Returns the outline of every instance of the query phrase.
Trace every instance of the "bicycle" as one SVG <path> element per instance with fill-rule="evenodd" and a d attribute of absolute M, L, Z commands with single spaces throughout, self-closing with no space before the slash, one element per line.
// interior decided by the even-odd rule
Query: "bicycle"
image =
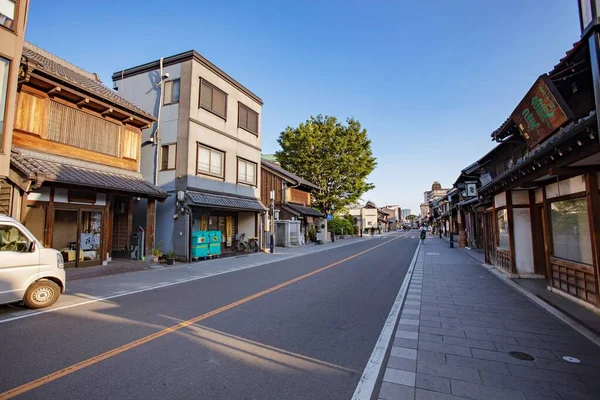
<path fill-rule="evenodd" d="M 244 252 L 248 251 L 253 252 L 258 252 L 259 249 L 257 237 L 253 237 L 247 238 L 244 232 L 240 234 L 240 238 L 238 241 L 236 245 L 236 250 L 240 252 Z"/>

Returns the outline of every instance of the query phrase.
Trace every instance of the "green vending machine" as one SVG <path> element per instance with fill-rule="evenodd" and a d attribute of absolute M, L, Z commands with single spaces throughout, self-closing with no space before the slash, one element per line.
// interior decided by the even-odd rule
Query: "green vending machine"
<path fill-rule="evenodd" d="M 209 236 L 207 231 L 194 231 L 192 234 L 192 259 L 197 259 L 202 258 L 206 259 L 209 255 Z"/>
<path fill-rule="evenodd" d="M 209 256 L 213 257 L 216 256 L 220 256 L 221 252 L 221 240 L 222 238 L 221 231 L 213 230 L 215 231 L 208 231 L 209 241 Z"/>

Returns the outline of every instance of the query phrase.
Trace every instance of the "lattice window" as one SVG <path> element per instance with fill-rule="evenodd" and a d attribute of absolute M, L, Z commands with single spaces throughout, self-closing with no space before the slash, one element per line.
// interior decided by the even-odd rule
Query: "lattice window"
<path fill-rule="evenodd" d="M 119 148 L 121 127 L 117 124 L 111 122 L 102 118 L 96 117 L 79 110 L 69 107 L 51 100 L 48 127 L 48 139 L 72 146 L 116 157 L 120 157 Z"/>
<path fill-rule="evenodd" d="M 597 295 L 595 283 L 595 278 L 592 271 L 587 271 L 583 268 L 574 268 L 557 264 L 556 262 L 552 262 L 552 286 L 582 300 L 596 305 L 597 299 Z"/>

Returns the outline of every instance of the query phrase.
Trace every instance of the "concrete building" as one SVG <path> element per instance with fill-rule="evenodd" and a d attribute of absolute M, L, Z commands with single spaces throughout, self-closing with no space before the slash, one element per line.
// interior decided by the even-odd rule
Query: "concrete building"
<path fill-rule="evenodd" d="M 400 213 L 400 217 L 402 221 L 406 221 L 408 216 L 411 215 L 411 209 L 401 209 Z"/>
<path fill-rule="evenodd" d="M 369 201 L 363 205 L 355 205 L 348 208 L 348 213 L 353 216 L 359 229 L 363 230 L 372 228 L 377 229 L 378 227 L 378 216 L 379 212 L 376 206 L 373 202 Z"/>
<path fill-rule="evenodd" d="M 174 251 L 178 257 L 188 259 L 190 255 L 190 234 L 196 230 L 217 230 L 222 232 L 222 252 L 233 251 L 239 234 L 244 233 L 249 237 L 258 236 L 261 229 L 261 215 L 267 210 L 260 201 L 260 174 L 261 162 L 260 135 L 262 100 L 256 95 L 194 50 L 113 73 L 112 77 L 115 89 L 123 96 L 157 117 L 160 122 L 144 132 L 141 165 L 141 170 L 146 179 L 155 183 L 172 195 L 157 207 L 157 243 L 162 242 L 163 251 Z"/>
<path fill-rule="evenodd" d="M 17 99 L 17 84 L 26 27 L 29 5 L 29 0 L 21 0 L 17 2 L 9 0 L 0 0 L 0 213 L 15 216 L 19 214 L 21 206 L 19 199 L 24 192 L 19 186 L 21 178 L 11 173 L 10 166 L 12 135 Z"/>

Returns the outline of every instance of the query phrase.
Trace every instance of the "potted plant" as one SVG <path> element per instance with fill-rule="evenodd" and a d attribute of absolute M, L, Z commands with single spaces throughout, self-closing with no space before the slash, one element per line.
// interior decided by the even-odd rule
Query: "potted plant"
<path fill-rule="evenodd" d="M 169 265 L 174 265 L 175 255 L 176 254 L 172 251 L 166 254 L 166 264 Z"/>
<path fill-rule="evenodd" d="M 151 250 L 152 255 L 152 259 L 155 263 L 159 261 L 159 259 L 162 255 L 162 242 L 159 242 L 158 245 Z"/>

